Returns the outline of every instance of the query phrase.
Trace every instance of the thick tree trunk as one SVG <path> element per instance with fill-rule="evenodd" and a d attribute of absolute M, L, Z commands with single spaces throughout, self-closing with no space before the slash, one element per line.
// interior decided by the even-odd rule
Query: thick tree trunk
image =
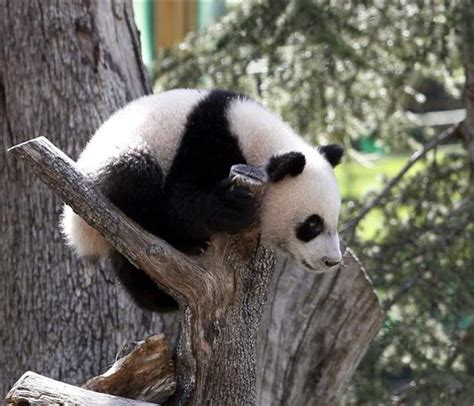
<path fill-rule="evenodd" d="M 57 379 L 77 384 L 106 370 L 123 342 L 144 338 L 155 331 L 166 330 L 165 319 L 137 309 L 116 281 L 115 277 L 105 269 L 83 266 L 64 245 L 57 227 L 62 202 L 23 166 L 11 157 L 6 156 L 6 148 L 37 135 L 45 134 L 72 157 L 76 157 L 95 128 L 115 110 L 129 101 L 150 91 L 140 58 L 138 35 L 135 27 L 130 3 L 119 1 L 74 1 L 8 0 L 1 2 L 0 23 L 0 209 L 2 229 L 0 238 L 0 398 L 28 368 Z"/>

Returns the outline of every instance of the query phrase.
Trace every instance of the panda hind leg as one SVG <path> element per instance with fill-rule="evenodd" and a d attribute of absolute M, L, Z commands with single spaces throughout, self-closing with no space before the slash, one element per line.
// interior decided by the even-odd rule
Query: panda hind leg
<path fill-rule="evenodd" d="M 163 218 L 167 216 L 164 212 L 163 175 L 158 161 L 152 155 L 142 152 L 132 152 L 107 167 L 97 181 L 97 186 L 111 201 L 115 205 L 129 217 L 149 232 L 161 236 Z M 136 268 L 122 255 L 115 251 L 111 255 L 111 265 L 122 284 L 138 306 L 147 310 L 162 312 L 177 309 L 177 303 L 168 295 L 157 287 L 153 280 L 142 270 Z"/>

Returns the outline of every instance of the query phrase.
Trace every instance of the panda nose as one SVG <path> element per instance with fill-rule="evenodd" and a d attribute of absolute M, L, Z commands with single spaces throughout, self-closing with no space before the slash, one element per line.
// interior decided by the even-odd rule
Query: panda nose
<path fill-rule="evenodd" d="M 327 258 L 323 258 L 322 261 L 327 267 L 333 267 L 339 264 L 342 261 L 339 259 Z"/>

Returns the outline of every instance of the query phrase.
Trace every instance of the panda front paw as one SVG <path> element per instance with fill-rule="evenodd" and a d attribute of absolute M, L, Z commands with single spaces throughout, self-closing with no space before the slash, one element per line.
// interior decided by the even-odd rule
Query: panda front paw
<path fill-rule="evenodd" d="M 214 230 L 234 234 L 249 228 L 254 222 L 256 218 L 257 208 L 256 200 L 250 191 L 244 187 L 240 186 L 236 186 L 230 181 L 226 180 L 220 184 L 220 199 L 222 206 L 220 211 L 216 211 L 214 221 Z"/>

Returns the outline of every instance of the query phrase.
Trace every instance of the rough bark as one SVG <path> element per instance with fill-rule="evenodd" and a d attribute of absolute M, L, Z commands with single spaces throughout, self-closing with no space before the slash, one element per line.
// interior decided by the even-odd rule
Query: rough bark
<path fill-rule="evenodd" d="M 82 387 L 97 392 L 115 395 L 131 399 L 160 403 L 166 400 L 175 392 L 176 386 L 174 364 L 172 360 L 172 355 L 165 338 L 162 334 L 148 337 L 145 341 L 136 342 L 125 347 L 131 347 L 129 352 L 123 355 L 103 374 L 87 381 Z"/>
<path fill-rule="evenodd" d="M 140 59 L 138 37 L 134 24 L 130 2 L 8 0 L 1 2 L 0 23 L 0 212 L 2 228 L 0 239 L 0 396 L 4 396 L 9 387 L 29 368 L 51 377 L 77 384 L 106 370 L 123 344 L 172 327 L 172 318 L 154 316 L 136 308 L 106 266 L 100 269 L 85 266 L 71 255 L 63 243 L 57 227 L 62 202 L 15 159 L 6 156 L 6 148 L 41 134 L 47 134 L 54 143 L 75 159 L 97 126 L 117 109 L 131 100 L 148 92 L 150 88 Z"/>
<path fill-rule="evenodd" d="M 95 392 L 60 382 L 31 372 L 28 372 L 23 375 L 9 392 L 5 400 L 7 405 L 90 405 L 101 406 L 99 405 L 130 406 L 152 406 L 156 404 L 140 401 L 132 400 Z"/>
<path fill-rule="evenodd" d="M 275 287 L 266 310 L 259 338 L 259 380 L 258 405 L 332 405 L 337 403 L 350 381 L 352 375 L 379 329 L 383 319 L 382 311 L 372 287 L 362 267 L 351 251 L 347 249 L 343 258 L 343 267 L 336 271 L 321 276 L 305 272 L 297 268 L 286 259 L 280 258 L 274 274 Z"/>

